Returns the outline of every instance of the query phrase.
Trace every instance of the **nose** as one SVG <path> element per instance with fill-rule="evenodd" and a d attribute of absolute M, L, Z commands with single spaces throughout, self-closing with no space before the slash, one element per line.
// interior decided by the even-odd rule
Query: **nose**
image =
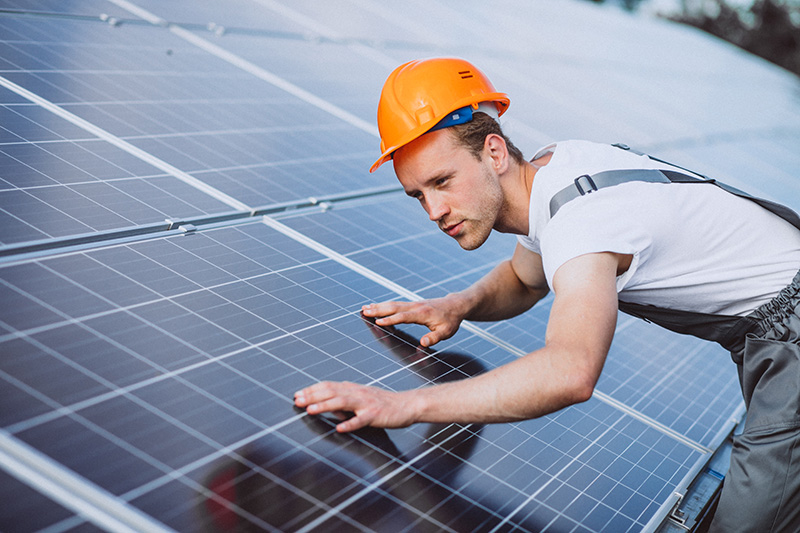
<path fill-rule="evenodd" d="M 449 208 L 446 201 L 438 194 L 431 194 L 426 198 L 427 210 L 430 220 L 436 222 L 440 220 L 449 213 Z"/>

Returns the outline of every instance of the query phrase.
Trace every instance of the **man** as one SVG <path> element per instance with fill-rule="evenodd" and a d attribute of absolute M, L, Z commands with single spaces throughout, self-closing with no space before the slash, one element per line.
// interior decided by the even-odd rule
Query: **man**
<path fill-rule="evenodd" d="M 731 192 L 679 168 L 620 147 L 577 141 L 559 142 L 540 151 L 529 163 L 503 134 L 494 118 L 505 111 L 510 101 L 476 67 L 460 59 L 440 58 L 402 64 L 386 80 L 379 105 L 378 118 L 383 153 L 372 169 L 392 158 L 396 175 L 408 195 L 419 200 L 433 222 L 468 251 L 479 247 L 493 230 L 519 235 L 514 255 L 468 289 L 442 298 L 418 302 L 387 302 L 365 306 L 362 312 L 382 326 L 419 322 L 431 329 L 419 342 L 428 347 L 453 335 L 463 320 L 500 320 L 525 312 L 552 289 L 555 293 L 543 348 L 477 377 L 411 391 L 395 392 L 349 383 L 321 383 L 296 392 L 295 403 L 309 413 L 350 412 L 354 416 L 338 424 L 337 431 L 352 431 L 368 425 L 389 428 L 421 422 L 487 423 L 516 421 L 540 416 L 591 398 L 613 337 L 618 308 L 675 330 L 722 343 L 738 365 L 748 414 L 744 435 L 737 439 L 714 525 L 716 531 L 799 531 L 800 525 L 800 317 L 796 313 L 800 299 L 800 219 L 786 208 Z"/>

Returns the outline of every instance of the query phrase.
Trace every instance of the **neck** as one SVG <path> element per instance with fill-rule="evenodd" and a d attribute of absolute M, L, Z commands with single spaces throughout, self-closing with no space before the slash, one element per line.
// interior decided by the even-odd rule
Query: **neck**
<path fill-rule="evenodd" d="M 522 235 L 527 235 L 529 230 L 529 205 L 533 182 L 537 169 L 530 163 L 519 164 L 512 162 L 509 166 L 507 171 L 500 179 L 504 197 L 504 203 L 502 213 L 495 224 L 494 229 L 500 232 Z"/>

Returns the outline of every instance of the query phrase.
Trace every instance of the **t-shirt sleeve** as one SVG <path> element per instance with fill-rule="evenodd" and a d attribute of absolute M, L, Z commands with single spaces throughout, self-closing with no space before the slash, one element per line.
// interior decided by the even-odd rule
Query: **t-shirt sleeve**
<path fill-rule="evenodd" d="M 538 241 L 533 239 L 526 235 L 518 235 L 517 240 L 520 245 L 529 250 L 540 255 L 541 255 L 541 251 L 540 246 Z"/>
<path fill-rule="evenodd" d="M 576 199 L 563 207 L 549 223 L 542 234 L 540 246 L 547 283 L 552 287 L 553 278 L 558 268 L 571 259 L 590 253 L 610 252 L 634 255 L 630 268 L 617 279 L 617 292 L 622 291 L 633 276 L 650 246 L 652 239 L 640 217 L 645 214 L 638 212 L 636 204 L 629 205 L 614 198 L 614 194 L 604 194 L 611 191 L 601 191 Z"/>

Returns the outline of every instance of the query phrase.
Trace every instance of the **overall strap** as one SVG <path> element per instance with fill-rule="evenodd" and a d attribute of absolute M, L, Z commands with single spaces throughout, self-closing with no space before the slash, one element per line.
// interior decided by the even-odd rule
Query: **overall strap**
<path fill-rule="evenodd" d="M 678 168 L 683 172 L 669 170 L 649 169 L 625 169 L 604 171 L 591 175 L 582 175 L 576 178 L 573 183 L 555 194 L 551 199 L 549 206 L 551 219 L 561 207 L 575 198 L 589 194 L 603 188 L 609 187 L 633 181 L 656 183 L 701 183 L 712 184 L 730 193 L 754 202 L 788 222 L 800 230 L 800 216 L 790 208 L 772 201 L 756 197 L 733 187 L 698 173 L 648 155 L 652 160 Z M 646 155 L 631 149 L 625 145 L 615 144 L 616 147 L 641 155 Z"/>

